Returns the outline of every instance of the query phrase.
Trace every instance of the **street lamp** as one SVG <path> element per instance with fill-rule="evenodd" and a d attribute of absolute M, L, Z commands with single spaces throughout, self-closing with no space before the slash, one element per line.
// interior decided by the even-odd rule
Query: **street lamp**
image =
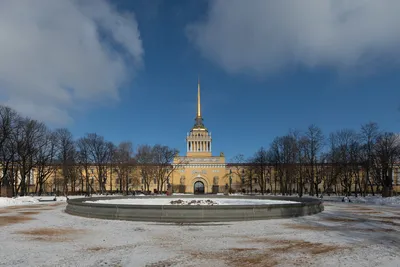
<path fill-rule="evenodd" d="M 231 192 L 232 180 L 232 170 L 230 169 L 229 183 L 229 188 Z"/>

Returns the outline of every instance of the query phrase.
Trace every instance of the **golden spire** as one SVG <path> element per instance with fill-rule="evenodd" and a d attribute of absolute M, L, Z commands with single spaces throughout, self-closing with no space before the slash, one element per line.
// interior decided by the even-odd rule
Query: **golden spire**
<path fill-rule="evenodd" d="M 201 117 L 201 111 L 200 96 L 200 78 L 198 78 L 198 94 L 197 99 L 198 97 L 197 102 L 198 102 L 197 105 L 197 117 Z"/>

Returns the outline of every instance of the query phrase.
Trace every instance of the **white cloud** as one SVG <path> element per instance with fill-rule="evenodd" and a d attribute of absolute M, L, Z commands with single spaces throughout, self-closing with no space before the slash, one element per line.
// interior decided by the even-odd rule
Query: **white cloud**
<path fill-rule="evenodd" d="M 113 8 L 109 3 L 103 0 L 17 0 L 1 0 L 0 5 L 0 97 L 2 102 L 13 107 L 23 114 L 52 124 L 65 125 L 73 120 L 70 115 L 71 110 L 79 110 L 89 105 L 104 103 L 108 101 L 119 101 L 119 88 L 131 77 L 132 73 L 142 62 L 143 50 L 137 23 L 132 13 L 122 13 Z"/>
<path fill-rule="evenodd" d="M 398 64 L 400 57 L 400 1 L 395 0 L 275 0 L 214 0 L 209 2 L 209 10 L 206 19 L 188 26 L 187 31 L 189 37 L 205 57 L 213 61 L 229 72 L 250 72 L 260 74 L 273 73 L 289 67 L 295 67 L 299 65 L 309 67 L 327 67 L 339 70 L 358 70 L 367 68 L 377 68 L 383 61 L 387 64 Z"/>

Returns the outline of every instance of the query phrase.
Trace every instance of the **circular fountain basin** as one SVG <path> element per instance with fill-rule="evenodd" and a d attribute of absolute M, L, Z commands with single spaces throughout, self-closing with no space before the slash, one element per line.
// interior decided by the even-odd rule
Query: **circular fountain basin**
<path fill-rule="evenodd" d="M 188 196 L 156 196 L 134 197 L 111 197 L 89 198 L 70 199 L 66 208 L 67 213 L 80 216 L 94 218 L 157 222 L 190 223 L 212 222 L 235 221 L 258 220 L 294 217 L 314 214 L 323 211 L 324 207 L 320 200 L 312 198 L 280 197 L 270 196 L 212 196 L 208 195 L 200 196 L 186 195 Z"/>
<path fill-rule="evenodd" d="M 90 200 L 85 201 L 85 203 L 95 203 L 100 204 L 121 205 L 119 204 L 128 205 L 205 205 L 209 206 L 220 205 L 267 205 L 288 204 L 301 203 L 294 201 L 279 200 L 263 199 L 229 198 L 199 198 L 191 197 L 186 199 L 177 197 L 171 198 L 154 198 L 143 197 L 139 198 L 110 199 Z"/>

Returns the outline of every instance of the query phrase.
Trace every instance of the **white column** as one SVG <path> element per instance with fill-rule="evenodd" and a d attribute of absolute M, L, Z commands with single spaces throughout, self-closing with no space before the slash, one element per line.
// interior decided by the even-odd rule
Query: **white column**
<path fill-rule="evenodd" d="M 212 150 L 211 144 L 212 144 L 210 141 L 210 153 Z"/>

